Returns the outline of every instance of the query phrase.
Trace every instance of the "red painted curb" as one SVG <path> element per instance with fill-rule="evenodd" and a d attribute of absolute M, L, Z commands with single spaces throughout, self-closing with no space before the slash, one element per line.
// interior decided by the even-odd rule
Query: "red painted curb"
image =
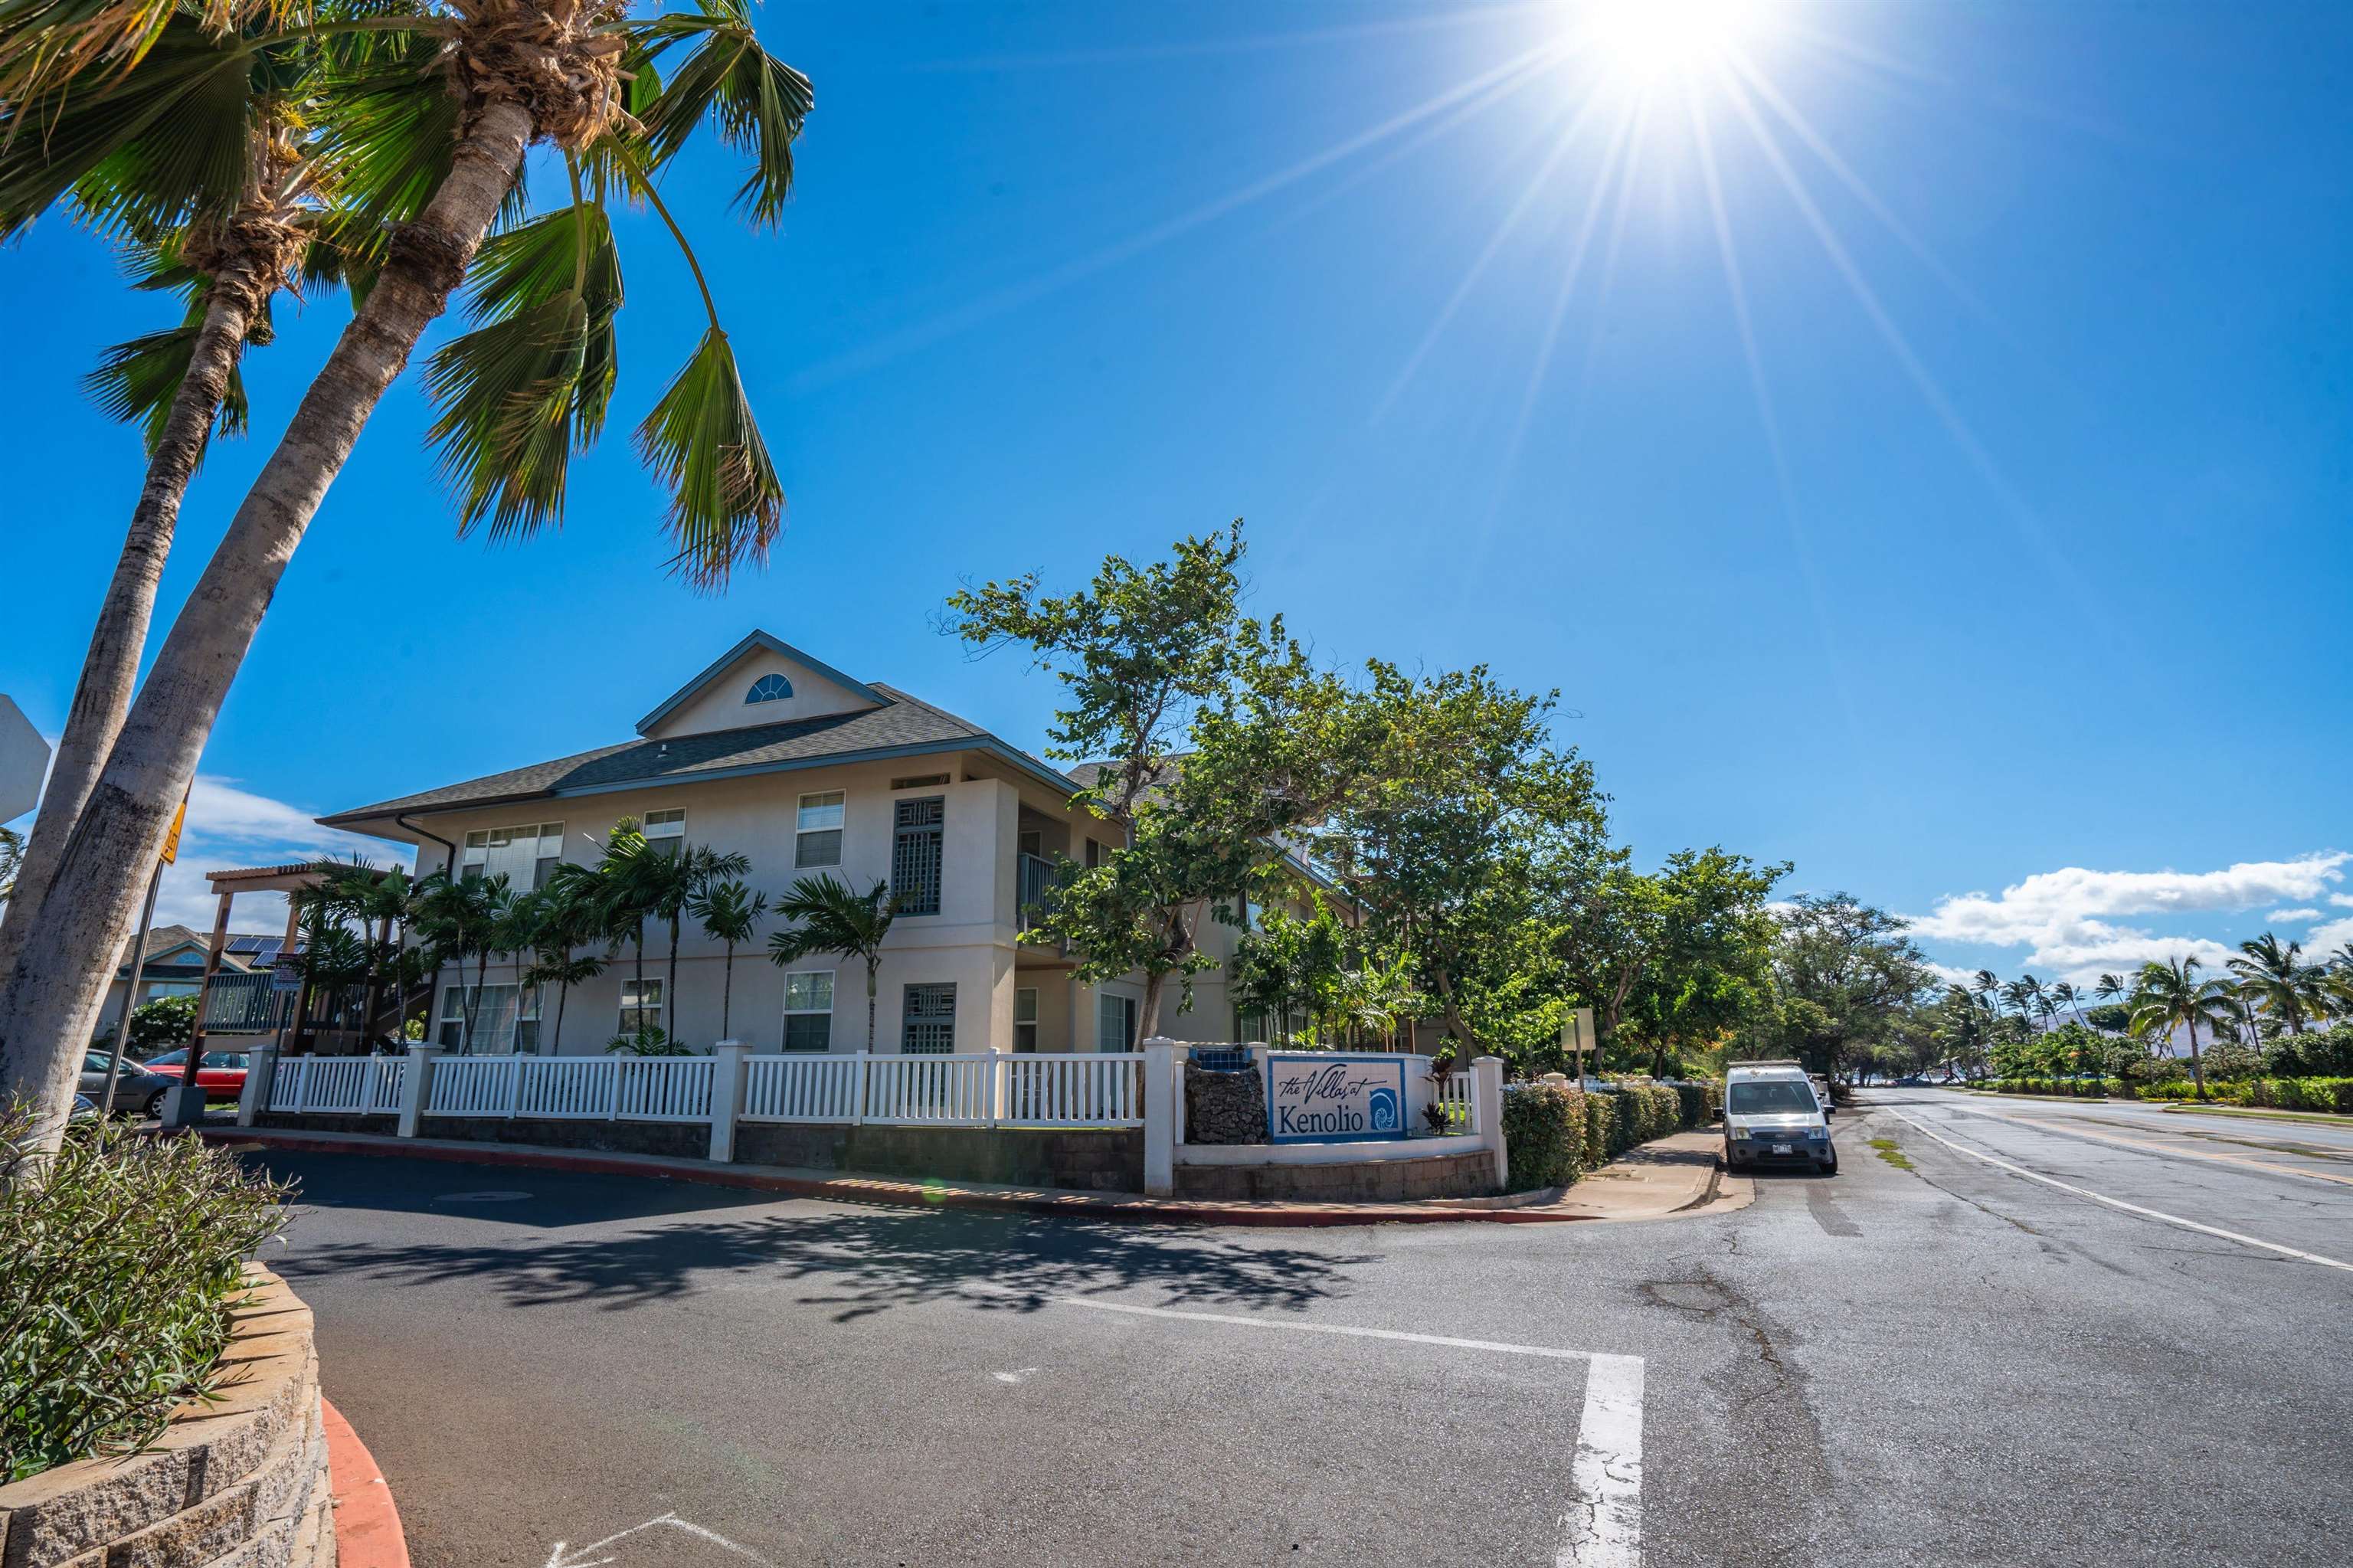
<path fill-rule="evenodd" d="M 427 1146 L 394 1149 L 314 1134 L 287 1134 L 269 1129 L 206 1128 L 200 1135 L 215 1140 L 255 1142 L 269 1148 L 310 1152 L 387 1155 L 471 1164 L 641 1177 L 847 1202 L 1104 1219 L 1134 1224 L 1193 1224 L 1265 1228 L 1306 1228 L 1393 1224 L 1559 1224 L 1589 1221 L 1598 1216 L 1545 1212 L 1538 1209 L 1420 1209 L 1396 1205 L 1267 1209 L 1229 1209 L 1206 1204 L 1148 1199 L 1050 1198 L 859 1179 L 818 1180 L 776 1176 L 723 1167 L 656 1167 L 573 1151 L 489 1145 L 460 1150 Z"/>
<path fill-rule="evenodd" d="M 328 1447 L 338 1568 L 410 1568 L 410 1560 L 396 1503 L 371 1453 L 336 1407 L 322 1397 L 322 1417 Z"/>

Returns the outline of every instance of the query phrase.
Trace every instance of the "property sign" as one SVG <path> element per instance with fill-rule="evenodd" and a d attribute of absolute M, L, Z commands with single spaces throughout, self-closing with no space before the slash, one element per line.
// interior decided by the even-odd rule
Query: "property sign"
<path fill-rule="evenodd" d="M 302 978 L 300 965 L 292 959 L 281 959 L 271 967 L 272 991 L 282 993 L 290 993 L 301 990 Z"/>
<path fill-rule="evenodd" d="M 1405 1063 L 1398 1057 L 1314 1053 L 1269 1054 L 1268 1063 L 1270 1140 L 1275 1144 L 1396 1139 L 1407 1136 Z"/>

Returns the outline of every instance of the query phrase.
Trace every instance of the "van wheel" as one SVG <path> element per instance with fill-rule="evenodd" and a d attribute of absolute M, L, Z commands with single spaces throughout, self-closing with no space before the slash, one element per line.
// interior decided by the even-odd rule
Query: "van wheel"
<path fill-rule="evenodd" d="M 1835 1157 L 1828 1160 L 1817 1162 L 1817 1172 L 1825 1176 L 1836 1176 L 1838 1170 L 1838 1162 Z"/>

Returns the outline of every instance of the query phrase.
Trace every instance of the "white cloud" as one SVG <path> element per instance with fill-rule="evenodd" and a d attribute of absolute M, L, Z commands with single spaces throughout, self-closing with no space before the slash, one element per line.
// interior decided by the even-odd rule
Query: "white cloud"
<path fill-rule="evenodd" d="M 1977 971 L 1973 969 L 1930 960 L 1925 965 L 1941 983 L 1968 985 L 1974 983 Z"/>
<path fill-rule="evenodd" d="M 2307 907 L 2276 909 L 2266 915 L 2266 921 L 2273 923 L 2304 922 L 2317 919 L 2322 912 L 2318 908 Z"/>
<path fill-rule="evenodd" d="M 2341 948 L 2353 947 L 2353 916 L 2314 927 L 2306 936 L 2303 943 L 2307 958 L 2317 960 L 2336 952 Z"/>
<path fill-rule="evenodd" d="M 2332 894 L 2327 896 L 2327 902 L 2333 906 L 2353 909 L 2353 895 L 2340 894 Z"/>
<path fill-rule="evenodd" d="M 205 877 L 207 872 L 248 866 L 278 864 L 320 858 L 349 859 L 357 853 L 379 863 L 392 863 L 396 847 L 320 825 L 301 807 L 237 788 L 237 780 L 199 774 L 193 789 L 178 859 L 164 871 L 154 917 L 156 925 L 178 923 L 209 934 L 218 903 Z M 239 894 L 231 914 L 234 931 L 274 934 L 284 930 L 287 903 L 280 893 Z"/>
<path fill-rule="evenodd" d="M 1940 900 L 1932 914 L 1911 918 L 1916 935 L 1932 941 L 2026 948 L 2025 968 L 2080 980 L 2107 970 L 2126 970 L 2149 960 L 2192 957 L 2216 968 L 2236 951 L 2221 942 L 2113 923 L 2107 916 L 2247 910 L 2274 902 L 2320 900 L 2353 907 L 2353 900 L 2328 891 L 2343 881 L 2353 853 L 2327 852 L 2280 862 L 2243 863 L 2212 872 L 2103 872 L 2073 867 L 2032 875 L 1994 895 L 1976 892 Z M 2274 914 L 2274 920 L 2316 917 L 2317 907 Z M 2323 946 L 2316 929 L 2310 942 Z"/>

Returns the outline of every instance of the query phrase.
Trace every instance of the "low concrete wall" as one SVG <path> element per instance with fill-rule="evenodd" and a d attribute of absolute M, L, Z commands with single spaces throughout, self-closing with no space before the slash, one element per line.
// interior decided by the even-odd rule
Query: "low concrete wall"
<path fill-rule="evenodd" d="M 734 1134 L 737 1161 L 901 1176 L 1140 1193 L 1144 1189 L 1144 1138 L 1141 1128 L 976 1128 L 837 1124 L 782 1125 L 739 1122 Z"/>
<path fill-rule="evenodd" d="M 253 1298 L 237 1312 L 214 1399 L 182 1404 L 153 1446 L 134 1457 L 83 1460 L 0 1488 L 0 1563 L 13 1568 L 333 1568 L 337 1559 L 311 1313 L 275 1275 L 256 1267 Z"/>
<path fill-rule="evenodd" d="M 1493 1156 L 1483 1151 L 1314 1163 L 1263 1162 L 1177 1163 L 1174 1172 L 1176 1197 L 1222 1201 L 1349 1202 L 1402 1202 L 1431 1198 L 1484 1196 L 1497 1192 Z"/>
<path fill-rule="evenodd" d="M 452 1117 L 426 1115 L 419 1119 L 418 1137 L 697 1159 L 709 1157 L 711 1130 L 705 1123 L 486 1117 Z"/>

